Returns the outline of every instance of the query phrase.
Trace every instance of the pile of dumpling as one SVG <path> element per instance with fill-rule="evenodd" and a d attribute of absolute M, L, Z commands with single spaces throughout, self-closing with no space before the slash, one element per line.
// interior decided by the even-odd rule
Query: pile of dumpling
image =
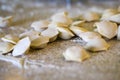
<path fill-rule="evenodd" d="M 88 51 L 94 51 L 92 52 L 108 50 L 110 46 L 106 41 L 105 38 L 110 39 L 112 39 L 117 36 L 117 39 L 120 40 L 120 25 L 119 27 L 120 21 L 120 14 L 119 10 L 115 9 L 108 9 L 101 13 L 90 11 L 86 12 L 88 13 L 83 14 L 80 20 L 74 20 L 71 18 L 69 16 L 67 12 L 63 12 L 57 13 L 52 16 L 51 16 L 50 20 L 44 20 L 36 21 L 31 24 L 31 30 L 27 31 L 23 33 L 19 34 L 19 36 L 11 35 L 10 34 L 6 35 L 0 39 L 4 42 L 1 42 L 0 45 L 3 45 L 0 47 L 0 51 L 2 54 L 6 54 L 10 52 L 11 52 L 12 56 L 19 56 L 23 55 L 28 52 L 30 48 L 35 49 L 40 49 L 46 47 L 48 43 L 55 41 L 58 37 L 65 40 L 70 39 L 75 36 L 80 37 L 84 42 L 85 40 L 86 44 L 82 46 L 74 46 L 70 47 L 64 51 L 63 55 L 66 60 L 71 61 L 76 61 L 80 62 L 90 57 L 90 55 Z M 89 30 L 84 27 L 84 24 L 86 24 L 86 22 L 94 22 L 93 28 L 95 28 L 91 31 Z"/>

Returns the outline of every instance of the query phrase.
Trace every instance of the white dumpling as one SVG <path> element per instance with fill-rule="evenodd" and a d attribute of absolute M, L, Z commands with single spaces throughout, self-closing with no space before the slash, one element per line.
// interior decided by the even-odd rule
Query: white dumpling
<path fill-rule="evenodd" d="M 49 21 L 43 20 L 39 21 L 36 21 L 31 24 L 31 27 L 36 31 L 41 32 L 48 28 Z"/>
<path fill-rule="evenodd" d="M 31 41 L 37 38 L 38 36 L 39 38 L 40 33 L 34 30 L 30 30 L 25 32 L 24 32 L 19 35 L 20 38 L 29 37 Z"/>
<path fill-rule="evenodd" d="M 0 42 L 0 54 L 8 53 L 9 52 L 13 50 L 14 46 L 15 45 L 7 42 Z"/>
<path fill-rule="evenodd" d="M 0 39 L 3 40 L 4 42 L 8 42 L 14 44 L 15 44 L 19 41 L 19 37 L 16 37 L 18 36 L 7 34 L 9 35 L 6 35 Z"/>
<path fill-rule="evenodd" d="M 49 37 L 50 40 L 48 41 L 52 42 L 56 40 L 57 38 L 58 33 L 59 34 L 58 30 L 53 28 L 49 28 L 45 30 L 40 34 L 43 36 Z"/>
<path fill-rule="evenodd" d="M 73 37 L 74 35 L 68 28 L 60 27 L 57 28 L 59 32 L 59 37 L 63 39 L 69 39 Z"/>
<path fill-rule="evenodd" d="M 28 38 L 30 37 L 26 37 L 22 39 L 18 41 L 18 42 L 15 46 L 12 53 L 13 56 L 19 56 L 24 54 L 27 53 L 28 49 L 29 50 L 31 43 L 30 39 Z"/>
<path fill-rule="evenodd" d="M 89 53 L 83 48 L 80 46 L 73 46 L 68 48 L 67 48 L 65 52 L 64 51 L 63 55 L 65 59 L 65 60 L 70 61 L 74 61 L 81 62 L 86 59 L 90 57 Z"/>
<path fill-rule="evenodd" d="M 49 42 L 49 37 L 43 36 L 39 36 L 39 37 L 35 39 L 32 41 L 30 47 L 31 45 L 31 48 L 37 49 L 41 48 L 45 48 L 46 47 L 48 42 Z"/>
<path fill-rule="evenodd" d="M 100 15 L 98 13 L 94 12 L 88 12 L 84 14 L 83 19 L 86 21 L 95 21 L 100 19 Z"/>
<path fill-rule="evenodd" d="M 109 39 L 110 39 L 116 36 L 117 32 L 117 24 L 109 21 L 103 21 L 95 23 L 96 27 L 97 27 L 97 31 L 103 36 Z"/>
<path fill-rule="evenodd" d="M 110 21 L 120 24 L 120 14 L 117 14 L 112 16 L 109 18 Z"/>
<path fill-rule="evenodd" d="M 85 32 L 80 34 L 79 37 L 80 37 L 85 41 L 87 42 L 92 39 L 97 38 L 101 38 L 101 35 L 100 34 L 95 32 L 92 32 L 88 31 L 90 32 Z"/>
<path fill-rule="evenodd" d="M 91 39 L 88 41 L 84 47 L 86 49 L 92 51 L 99 51 L 108 50 L 109 46 L 109 45 L 104 39 L 100 38 L 95 38 Z"/>
<path fill-rule="evenodd" d="M 106 9 L 103 13 L 101 19 L 102 20 L 107 20 L 112 16 L 118 13 L 116 9 Z"/>
<path fill-rule="evenodd" d="M 64 24 L 69 25 L 72 23 L 72 19 L 69 17 L 68 16 L 66 12 L 60 12 L 62 13 L 57 13 L 52 16 L 51 20 L 54 22 L 60 23 Z"/>
<path fill-rule="evenodd" d="M 70 29 L 72 32 L 78 36 L 82 33 L 89 31 L 88 30 L 82 27 L 75 26 L 71 26 Z"/>

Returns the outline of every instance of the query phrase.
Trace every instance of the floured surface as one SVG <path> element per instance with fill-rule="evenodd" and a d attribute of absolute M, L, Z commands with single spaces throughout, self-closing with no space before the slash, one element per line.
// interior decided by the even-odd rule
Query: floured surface
<path fill-rule="evenodd" d="M 40 50 L 32 50 L 29 52 L 31 53 L 26 55 L 27 59 L 26 69 L 20 69 L 10 63 L 4 62 L 5 61 L 0 61 L 0 80 L 45 80 L 119 80 L 120 78 L 120 42 L 115 39 L 110 41 L 109 42 L 109 43 L 111 46 L 109 50 L 101 52 L 95 53 L 91 53 L 92 57 L 89 59 L 81 63 L 75 62 L 68 62 L 63 58 L 62 54 L 66 49 L 67 48 L 74 45 L 79 45 L 81 44 L 71 42 L 70 40 L 60 40 L 47 44 L 49 45 L 45 48 Z M 21 1 L 21 2 L 14 0 L 15 1 L 17 6 L 13 5 L 11 6 L 12 8 L 6 11 L 6 10 L 1 9 L 0 12 L 0 16 L 2 16 L 13 15 L 15 20 L 14 19 L 14 23 L 9 27 L 4 28 L 0 29 L 0 37 L 4 35 L 9 33 L 12 34 L 16 34 L 16 35 L 20 33 L 30 29 L 30 27 L 29 27 L 33 21 L 42 19 L 47 18 L 53 14 L 54 12 L 55 14 L 56 9 L 50 7 L 45 10 L 46 9 L 42 7 L 41 8 L 42 4 L 38 6 L 31 6 L 32 2 L 31 1 L 29 5 L 25 5 L 25 3 Z M 10 2 L 6 3 L 7 0 L 1 0 L 1 4 L 2 7 L 4 2 L 4 6 L 12 4 L 12 2 Z M 24 9 L 20 7 L 25 7 Z M 13 12 L 12 10 L 13 8 Z M 19 28 L 19 32 L 18 30 Z"/>

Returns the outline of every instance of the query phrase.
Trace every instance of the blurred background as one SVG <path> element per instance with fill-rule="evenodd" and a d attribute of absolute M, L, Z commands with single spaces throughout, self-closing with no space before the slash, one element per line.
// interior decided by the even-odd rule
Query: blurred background
<path fill-rule="evenodd" d="M 30 26 L 30 23 L 36 20 L 44 19 L 48 18 L 52 15 L 57 12 L 66 11 L 68 11 L 70 16 L 73 17 L 79 16 L 81 14 L 86 11 L 92 11 L 103 12 L 104 9 L 109 8 L 118 8 L 120 5 L 120 0 L 0 0 L 0 16 L 4 17 L 7 16 L 14 16 L 14 22 L 15 22 L 17 26 L 18 24 L 24 27 L 26 26 L 22 25 L 27 23 L 27 25 L 28 26 Z"/>
<path fill-rule="evenodd" d="M 94 56 L 89 64 L 85 63 L 81 64 L 75 63 L 73 64 L 65 62 L 60 56 L 61 55 L 51 54 L 42 54 L 38 55 L 34 54 L 28 55 L 30 59 L 32 59 L 36 62 L 38 58 L 38 62 L 39 62 L 41 58 L 42 61 L 40 63 L 44 65 L 46 65 L 50 64 L 51 68 L 45 67 L 45 68 L 40 65 L 37 67 L 33 65 L 35 69 L 29 69 L 25 71 L 23 71 L 20 69 L 19 69 L 10 63 L 7 63 L 3 61 L 0 61 L 0 80 L 67 80 L 67 78 L 71 78 L 68 80 L 76 80 L 74 79 L 79 78 L 82 80 L 120 80 L 120 67 L 119 69 L 120 63 L 119 56 L 118 56 L 116 51 L 120 51 L 118 50 L 117 46 L 112 49 L 117 50 L 112 54 L 111 52 L 113 51 L 108 51 L 109 54 L 99 54 L 99 56 L 95 58 Z M 70 16 L 74 17 L 78 16 L 83 12 L 88 11 L 90 10 L 99 12 L 103 12 L 104 9 L 109 8 L 118 8 L 119 5 L 120 7 L 120 0 L 0 0 L 0 16 L 4 17 L 9 16 L 13 16 L 13 23 L 9 26 L 11 27 L 7 27 L 0 29 L 0 37 L 1 37 L 7 34 L 19 34 L 28 30 L 31 28 L 30 26 L 33 21 L 40 20 L 48 18 L 50 18 L 50 16 L 57 12 L 64 11 L 68 11 Z M 49 47 L 53 49 L 57 46 L 52 46 L 54 47 Z M 54 78 L 50 79 L 48 79 L 52 76 Z M 60 46 L 63 45 L 65 44 L 61 44 Z M 90 75 L 87 77 L 85 76 Z M 115 45 L 119 43 L 114 44 Z M 74 75 L 72 74 L 73 72 L 74 74 Z M 67 44 L 66 42 L 65 45 Z M 62 66 L 62 71 L 61 69 Z"/>
<path fill-rule="evenodd" d="M 44 11 L 46 15 L 46 12 L 51 14 L 52 13 L 63 10 L 67 10 L 71 12 L 76 12 L 76 10 L 79 14 L 80 11 L 78 10 L 83 10 L 91 8 L 95 8 L 94 9 L 98 7 L 101 8 L 117 8 L 120 4 L 120 0 L 0 0 L 0 12 L 1 16 L 5 16 L 9 14 L 10 16 L 10 14 L 15 15 L 21 13 L 19 14 L 23 13 L 27 13 L 25 14 L 30 13 L 28 14 L 32 15 L 36 14 L 40 12 L 40 13 L 44 13 Z"/>

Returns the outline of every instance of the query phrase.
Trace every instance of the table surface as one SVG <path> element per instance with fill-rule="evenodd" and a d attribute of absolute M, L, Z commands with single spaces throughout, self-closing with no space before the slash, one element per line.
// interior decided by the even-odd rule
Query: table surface
<path fill-rule="evenodd" d="M 71 46 L 77 45 L 81 45 L 80 44 L 71 42 L 70 40 L 58 40 L 54 42 L 48 44 L 48 45 L 46 48 L 38 50 L 32 50 L 31 49 L 30 54 L 25 55 L 30 62 L 27 67 L 28 68 L 23 69 L 19 68 L 11 63 L 3 61 L 0 61 L 0 80 L 120 80 L 120 42 L 115 39 L 117 38 L 114 39 L 107 42 L 111 45 L 111 46 L 109 50 L 95 53 L 90 53 L 92 57 L 90 59 L 86 60 L 81 63 L 75 62 L 71 62 L 65 61 L 62 55 L 63 51 L 65 51 L 65 49 Z M 33 21 L 48 18 L 54 13 L 58 11 L 58 12 L 64 10 L 63 7 L 59 8 L 54 8 L 58 5 L 53 5 L 49 7 L 37 2 L 27 1 L 26 2 L 22 0 L 18 1 L 19 0 L 11 0 L 13 1 L 7 0 L 0 0 L 0 16 L 5 16 L 12 15 L 14 18 L 14 23 L 9 26 L 10 27 L 0 28 L 0 37 L 4 36 L 6 34 L 18 34 L 25 31 L 30 29 L 30 26 Z M 77 14 L 79 14 L 80 11 L 79 8 L 74 8 L 72 11 L 72 13 Z M 82 5 L 76 5 L 79 7 Z"/>

